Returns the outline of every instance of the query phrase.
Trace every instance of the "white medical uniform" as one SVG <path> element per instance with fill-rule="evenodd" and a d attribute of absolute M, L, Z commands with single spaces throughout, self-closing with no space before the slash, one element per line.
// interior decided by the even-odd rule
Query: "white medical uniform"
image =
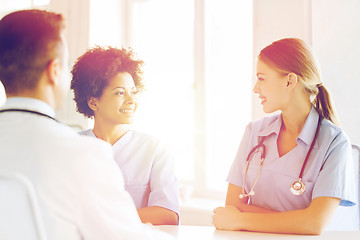
<path fill-rule="evenodd" d="M 93 138 L 81 136 L 68 127 L 46 117 L 24 112 L 1 112 L 0 117 L 0 171 L 12 171 L 21 173 L 30 179 L 37 192 L 49 239 L 69 240 L 82 239 L 88 240 L 137 239 L 173 239 L 168 234 L 154 230 L 148 226 L 141 223 L 132 199 L 124 189 L 124 181 L 121 173 L 113 160 L 111 146 L 103 142 Z M 54 111 L 50 106 L 39 100 L 28 98 L 9 98 L 1 109 L 16 108 L 34 110 L 54 117 Z"/>
<path fill-rule="evenodd" d="M 256 185 L 254 189 L 255 195 L 250 197 L 251 204 L 269 209 L 280 211 L 286 211 L 298 209 L 303 209 L 309 206 L 312 199 L 319 197 L 333 197 L 341 199 L 340 205 L 346 206 L 350 206 L 354 205 L 356 200 L 354 182 L 355 184 L 351 145 L 349 140 L 343 130 L 336 126 L 326 119 L 322 120 L 319 132 L 313 149 L 310 155 L 304 171 L 303 180 L 306 186 L 306 190 L 302 195 L 296 196 L 290 192 L 290 186 L 293 182 L 298 180 L 302 166 L 315 134 L 319 116 L 313 106 L 307 118 L 302 130 L 297 139 L 297 146 L 280 158 L 278 154 L 277 141 L 282 122 L 281 115 L 267 117 L 249 124 L 246 129 L 238 151 L 229 173 L 227 181 L 237 186 L 242 187 L 245 167 L 247 157 L 250 150 L 260 142 L 261 137 L 264 137 L 264 144 L 266 147 L 266 156 Z M 245 181 L 245 190 L 249 192 L 255 180 L 259 165 L 260 160 L 259 155 L 250 160 L 249 169 Z"/>
<path fill-rule="evenodd" d="M 157 139 L 152 136 L 142 133 L 134 131 L 128 131 L 125 135 L 118 140 L 113 146 L 114 155 L 115 161 L 123 172 L 125 183 L 125 189 L 129 192 L 135 203 L 137 209 L 152 206 L 159 206 L 173 211 L 179 214 L 179 207 L 178 184 L 173 165 L 173 157 L 167 146 Z M 94 132 L 90 129 L 79 133 L 81 134 L 95 137 Z"/>

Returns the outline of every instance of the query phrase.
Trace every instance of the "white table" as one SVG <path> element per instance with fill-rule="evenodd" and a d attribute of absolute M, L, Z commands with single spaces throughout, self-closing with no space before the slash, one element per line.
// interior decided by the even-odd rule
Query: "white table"
<path fill-rule="evenodd" d="M 260 233 L 239 231 L 227 231 L 217 230 L 213 227 L 209 226 L 188 226 L 182 225 L 178 226 L 163 225 L 157 226 L 155 228 L 168 233 L 176 237 L 176 239 L 183 240 L 191 240 L 195 239 L 206 240 L 230 240 L 234 239 L 239 240 L 260 240 L 264 239 L 269 240 L 276 240 L 280 239 L 291 240 L 337 240 L 341 239 L 348 240 L 360 240 L 360 231 L 328 231 L 323 233 L 319 236 L 298 235 L 278 234 Z"/>

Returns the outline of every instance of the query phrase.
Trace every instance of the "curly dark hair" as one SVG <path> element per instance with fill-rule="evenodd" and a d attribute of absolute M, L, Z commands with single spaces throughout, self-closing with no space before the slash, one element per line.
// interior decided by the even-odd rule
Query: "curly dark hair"
<path fill-rule="evenodd" d="M 87 102 L 92 97 L 99 98 L 102 94 L 104 89 L 109 83 L 109 81 L 119 73 L 128 72 L 132 77 L 139 93 L 144 90 L 143 80 L 143 73 L 142 69 L 144 62 L 135 58 L 135 54 L 131 48 L 121 48 L 121 49 L 110 47 L 104 47 L 96 46 L 95 48 L 89 49 L 81 56 L 77 60 L 71 72 L 72 73 L 71 88 L 74 92 L 74 97 L 77 107 L 77 111 L 85 116 L 90 118 L 94 116 L 94 112 L 89 107 Z"/>

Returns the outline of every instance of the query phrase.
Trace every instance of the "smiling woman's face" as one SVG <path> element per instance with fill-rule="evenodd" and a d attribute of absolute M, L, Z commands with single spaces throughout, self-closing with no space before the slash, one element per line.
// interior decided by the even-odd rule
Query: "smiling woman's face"
<path fill-rule="evenodd" d="M 124 72 L 116 74 L 109 82 L 108 86 L 104 88 L 102 95 L 98 98 L 91 98 L 88 102 L 89 106 L 94 112 L 95 121 L 99 120 L 104 123 L 107 123 L 111 125 L 124 124 L 129 124 L 133 122 L 134 115 L 137 108 L 137 89 L 134 83 L 132 76 L 127 72 Z"/>
<path fill-rule="evenodd" d="M 283 75 L 280 74 L 276 71 L 271 68 L 263 62 L 259 60 L 257 63 L 257 70 L 256 74 L 257 76 L 257 80 L 253 90 L 257 94 L 259 94 L 264 113 L 269 113 L 274 112 L 278 110 L 282 110 L 286 103 L 287 97 L 286 85 L 287 81 L 287 74 Z"/>

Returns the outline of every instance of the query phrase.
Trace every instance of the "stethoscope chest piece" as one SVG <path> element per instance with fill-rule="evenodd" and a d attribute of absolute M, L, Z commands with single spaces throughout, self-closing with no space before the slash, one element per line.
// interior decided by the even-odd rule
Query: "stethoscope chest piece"
<path fill-rule="evenodd" d="M 306 188 L 304 183 L 300 181 L 302 180 L 300 178 L 299 180 L 292 183 L 290 187 L 290 190 L 292 194 L 297 195 L 302 195 L 305 191 Z"/>

